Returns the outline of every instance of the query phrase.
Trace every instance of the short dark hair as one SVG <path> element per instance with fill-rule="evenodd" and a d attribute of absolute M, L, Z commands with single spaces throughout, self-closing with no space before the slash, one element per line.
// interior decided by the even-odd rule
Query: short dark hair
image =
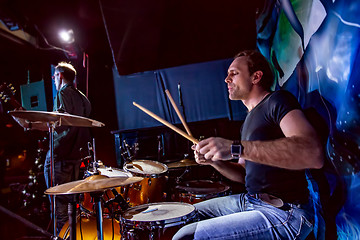
<path fill-rule="evenodd" d="M 258 51 L 256 50 L 244 50 L 235 55 L 235 59 L 239 57 L 245 56 L 247 61 L 249 74 L 251 75 L 255 72 L 258 71 L 262 71 L 263 75 L 260 82 L 259 83 L 264 89 L 270 91 L 274 81 L 274 76 L 269 63 L 265 57 Z"/>
<path fill-rule="evenodd" d="M 64 62 L 60 62 L 54 69 L 62 73 L 65 79 L 70 82 L 74 81 L 75 77 L 77 73 L 74 67 L 69 63 Z"/>

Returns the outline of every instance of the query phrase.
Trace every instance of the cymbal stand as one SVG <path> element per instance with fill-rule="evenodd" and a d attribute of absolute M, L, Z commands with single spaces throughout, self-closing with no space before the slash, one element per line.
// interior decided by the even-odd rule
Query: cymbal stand
<path fill-rule="evenodd" d="M 92 169 L 89 171 L 96 175 L 99 174 L 98 169 L 98 165 L 99 165 L 97 161 L 95 147 L 95 140 L 93 137 L 93 143 L 88 142 L 88 147 L 89 157 L 90 159 L 88 169 Z"/>
<path fill-rule="evenodd" d="M 90 196 L 93 197 L 95 204 L 96 215 L 97 227 L 97 232 L 98 240 L 103 240 L 103 224 L 102 211 L 101 200 L 101 196 L 105 193 L 103 192 L 92 192 L 91 191 Z"/>
<path fill-rule="evenodd" d="M 49 133 L 50 143 L 50 173 L 51 177 L 49 178 L 51 179 L 50 183 L 51 187 L 55 186 L 55 179 L 54 160 L 54 136 L 54 131 L 56 124 L 57 126 L 56 122 L 48 122 Z M 57 226 L 56 216 L 56 212 L 55 195 L 51 195 L 52 201 L 52 211 L 53 227 L 54 235 L 57 236 L 57 230 L 56 226 Z"/>
<path fill-rule="evenodd" d="M 76 240 L 76 207 L 78 196 L 78 194 L 74 194 L 76 195 L 73 195 L 73 199 L 69 202 L 68 207 L 69 224 L 70 230 L 70 240 Z"/>

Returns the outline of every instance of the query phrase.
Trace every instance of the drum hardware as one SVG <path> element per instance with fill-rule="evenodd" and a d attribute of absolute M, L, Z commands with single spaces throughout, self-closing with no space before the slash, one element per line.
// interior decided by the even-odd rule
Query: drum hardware
<path fill-rule="evenodd" d="M 105 206 L 109 206 L 111 204 L 115 202 L 119 204 L 122 213 L 130 207 L 129 205 L 121 194 L 118 193 L 116 189 L 113 189 L 111 190 L 115 197 L 114 198 L 109 200 L 104 203 Z"/>
<path fill-rule="evenodd" d="M 50 184 L 53 188 L 55 184 L 54 159 L 53 158 L 54 154 L 53 150 L 54 146 L 54 133 L 55 127 L 62 126 L 88 127 L 103 127 L 104 125 L 103 123 L 84 117 L 69 114 L 53 112 L 33 111 L 19 110 L 14 111 L 10 111 L 9 114 L 13 117 L 16 122 L 21 123 L 20 119 L 29 122 L 39 122 L 46 123 L 48 127 L 50 143 L 50 164 L 51 182 Z M 52 216 L 54 228 L 54 235 L 56 235 L 56 221 L 55 200 L 55 194 L 52 198 Z"/>
<path fill-rule="evenodd" d="M 125 199 L 127 195 L 128 185 L 123 187 L 117 187 L 110 190 L 106 190 L 104 194 L 101 199 L 104 207 L 103 211 L 104 217 L 109 218 L 114 216 L 117 217 L 119 213 L 121 213 L 125 209 L 129 207 Z M 102 167 L 97 168 L 97 172 L 86 171 L 87 178 L 91 176 L 95 179 L 103 179 L 115 177 L 132 177 L 131 173 L 124 170 L 110 167 L 100 166 Z M 83 212 L 89 215 L 95 215 L 95 207 L 94 202 L 89 193 L 84 193 L 80 202 L 80 207 Z"/>
<path fill-rule="evenodd" d="M 122 142 L 121 146 L 119 147 L 120 151 L 120 153 L 121 157 L 125 160 L 124 163 L 125 164 L 129 163 L 129 162 L 133 161 L 134 157 L 132 153 L 131 153 L 133 149 L 129 146 L 125 139 Z"/>
<path fill-rule="evenodd" d="M 100 179 L 96 176 L 91 176 L 85 179 L 62 184 L 50 188 L 45 191 L 45 194 L 53 195 L 70 194 L 76 194 L 90 192 L 91 197 L 95 200 L 96 217 L 98 234 L 98 240 L 103 240 L 103 226 L 101 201 L 101 197 L 104 193 L 105 190 L 119 186 L 123 186 L 140 181 L 144 178 L 138 177 L 116 177 L 110 178 Z M 76 210 L 76 204 L 74 200 L 73 202 L 69 203 L 69 212 L 70 240 L 76 240 L 76 222 L 74 219 L 74 213 Z"/>
<path fill-rule="evenodd" d="M 164 138 L 163 134 L 157 136 L 158 146 L 157 152 L 158 154 L 157 159 L 160 163 L 161 161 L 165 155 L 165 151 L 164 147 L 165 143 L 164 142 Z"/>
<path fill-rule="evenodd" d="M 186 168 L 182 174 L 178 177 L 176 177 L 175 182 L 177 184 L 181 184 L 179 183 L 183 182 L 184 175 L 185 175 L 190 172 L 190 170 L 187 166 Z"/>

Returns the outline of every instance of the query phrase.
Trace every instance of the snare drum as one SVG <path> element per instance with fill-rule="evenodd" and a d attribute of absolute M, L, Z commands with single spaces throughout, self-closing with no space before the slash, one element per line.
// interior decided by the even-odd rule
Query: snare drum
<path fill-rule="evenodd" d="M 230 192 L 230 187 L 220 182 L 216 182 L 209 180 L 192 180 L 194 181 L 189 181 L 182 183 L 175 187 L 175 192 L 172 196 L 172 201 L 184 202 L 192 204 L 200 202 L 209 199 L 222 196 L 228 195 Z"/>
<path fill-rule="evenodd" d="M 160 202 L 165 200 L 165 189 L 167 180 L 166 173 L 168 169 L 166 165 L 156 161 L 146 160 L 135 160 L 130 163 L 124 165 L 124 170 L 131 172 L 133 176 L 137 176 L 145 178 L 141 181 L 128 186 L 127 196 L 127 200 L 130 206 L 135 206 L 148 203 Z"/>
<path fill-rule="evenodd" d="M 109 167 L 103 167 L 98 169 L 100 175 L 92 175 L 91 177 L 95 179 L 101 179 L 111 177 L 132 177 L 132 174 L 123 170 Z M 82 200 L 80 205 L 83 212 L 91 215 L 95 215 L 95 204 L 92 198 L 89 193 L 84 193 Z M 107 202 L 115 198 L 113 191 L 116 191 L 117 193 L 122 195 L 125 200 L 126 198 L 126 187 L 117 187 L 112 190 L 105 191 L 102 197 L 103 202 Z M 121 210 L 119 204 L 115 202 L 106 205 L 103 211 L 105 218 L 111 213 L 115 213 Z"/>
<path fill-rule="evenodd" d="M 88 240 L 97 239 L 97 225 L 96 218 L 92 216 L 82 216 L 80 224 L 80 218 L 78 215 L 76 226 L 76 240 Z M 120 226 L 119 222 L 115 219 L 103 219 L 103 239 L 105 240 L 120 239 L 121 235 L 120 234 Z M 65 240 L 70 238 L 70 233 L 69 222 L 66 222 L 62 228 L 59 235 L 60 238 Z"/>
<path fill-rule="evenodd" d="M 153 203 L 136 206 L 125 211 L 121 218 L 121 235 L 123 240 L 144 240 L 148 239 L 155 240 L 164 240 L 171 239 L 174 234 L 183 226 L 195 220 L 196 216 L 195 206 L 186 203 L 164 202 L 159 203 Z"/>

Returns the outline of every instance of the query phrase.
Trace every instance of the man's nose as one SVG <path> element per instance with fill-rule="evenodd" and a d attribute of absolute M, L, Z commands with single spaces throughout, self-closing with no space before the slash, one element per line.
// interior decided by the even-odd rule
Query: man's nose
<path fill-rule="evenodd" d="M 231 82 L 231 78 L 228 76 L 227 76 L 224 81 L 227 83 Z"/>

